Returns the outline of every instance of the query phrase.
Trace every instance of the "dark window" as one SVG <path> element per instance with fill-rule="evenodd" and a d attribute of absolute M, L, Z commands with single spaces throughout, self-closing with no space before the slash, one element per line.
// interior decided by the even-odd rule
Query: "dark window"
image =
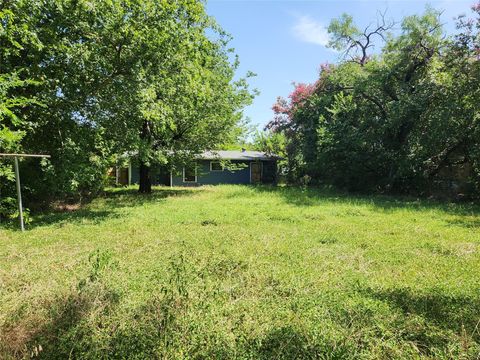
<path fill-rule="evenodd" d="M 195 166 L 187 166 L 185 167 L 184 168 L 183 181 L 186 182 L 195 182 L 197 181 L 196 176 L 196 170 Z"/>
<path fill-rule="evenodd" d="M 221 163 L 218 161 L 214 161 L 210 162 L 210 170 L 213 171 L 223 171 L 223 167 Z"/>

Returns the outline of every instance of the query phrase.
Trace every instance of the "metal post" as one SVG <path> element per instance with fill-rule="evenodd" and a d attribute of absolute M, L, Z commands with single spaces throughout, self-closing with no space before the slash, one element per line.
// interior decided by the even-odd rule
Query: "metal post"
<path fill-rule="evenodd" d="M 20 177 L 19 172 L 18 157 L 22 157 L 43 158 L 50 158 L 50 155 L 36 154 L 9 153 L 0 153 L 0 157 L 14 157 L 15 169 L 16 184 L 17 192 L 17 198 L 21 230 L 24 231 L 23 209 L 21 193 Z"/>
<path fill-rule="evenodd" d="M 129 187 L 131 185 L 132 175 L 132 166 L 131 161 L 129 161 L 128 172 L 128 183 Z"/>
<path fill-rule="evenodd" d="M 16 156 L 14 157 L 15 163 L 15 172 L 16 182 L 17 196 L 19 215 L 19 219 L 22 233 L 25 229 L 24 230 L 23 210 L 21 192 L 20 177 L 19 172 L 18 157 Z"/>

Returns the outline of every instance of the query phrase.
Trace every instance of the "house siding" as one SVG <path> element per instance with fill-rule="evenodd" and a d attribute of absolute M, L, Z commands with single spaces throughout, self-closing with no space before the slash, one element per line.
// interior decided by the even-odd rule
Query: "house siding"
<path fill-rule="evenodd" d="M 229 162 L 236 166 L 244 166 L 243 168 L 232 170 L 225 169 L 221 171 L 210 171 L 210 162 L 216 160 L 197 160 L 197 182 L 183 182 L 183 170 L 178 173 L 173 173 L 171 177 L 172 182 L 172 186 L 195 186 L 206 185 L 229 184 L 250 184 L 250 164 L 254 161 L 234 160 Z M 274 183 L 276 179 L 276 166 L 275 161 L 262 161 L 262 183 Z M 153 167 L 151 170 L 152 185 L 170 185 L 170 173 L 165 170 Z M 139 170 L 138 166 L 132 165 L 131 181 L 133 185 L 139 183 Z"/>
<path fill-rule="evenodd" d="M 197 162 L 197 183 L 183 182 L 183 173 L 172 175 L 173 186 L 190 186 L 201 185 L 232 184 L 250 184 L 250 173 L 249 162 L 243 161 L 231 161 L 232 164 L 239 166 L 243 164 L 246 167 L 236 170 L 231 170 L 225 169 L 222 171 L 210 171 L 210 160 L 201 160 Z"/>

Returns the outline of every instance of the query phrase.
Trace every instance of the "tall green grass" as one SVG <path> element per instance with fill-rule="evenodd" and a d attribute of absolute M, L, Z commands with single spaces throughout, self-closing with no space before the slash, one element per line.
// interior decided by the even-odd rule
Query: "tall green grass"
<path fill-rule="evenodd" d="M 406 359 L 417 358 L 446 359 L 474 359 L 480 357 L 480 207 L 467 204 L 444 204 L 413 199 L 353 196 L 328 190 L 279 187 L 218 186 L 193 189 L 157 188 L 151 196 L 138 195 L 134 189 L 113 189 L 83 208 L 73 212 L 49 213 L 35 216 L 25 234 L 9 227 L 0 229 L 0 358 L 27 358 L 31 356 L 46 359 L 150 358 L 289 359 Z"/>

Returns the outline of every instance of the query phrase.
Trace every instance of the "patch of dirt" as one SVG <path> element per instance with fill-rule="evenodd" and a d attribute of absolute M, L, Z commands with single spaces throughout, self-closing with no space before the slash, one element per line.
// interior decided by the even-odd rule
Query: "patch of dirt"
<path fill-rule="evenodd" d="M 82 207 L 81 203 L 75 203 L 71 204 L 63 202 L 56 202 L 51 205 L 51 206 L 54 211 L 63 212 L 73 212 L 78 210 Z"/>

